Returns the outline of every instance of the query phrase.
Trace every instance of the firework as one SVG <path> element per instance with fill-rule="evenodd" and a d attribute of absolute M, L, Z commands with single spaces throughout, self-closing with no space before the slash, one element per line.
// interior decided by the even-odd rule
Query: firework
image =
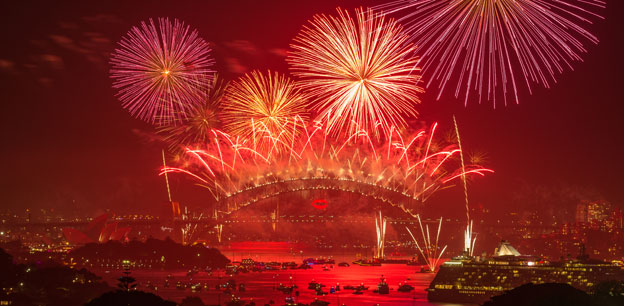
<path fill-rule="evenodd" d="M 409 228 L 406 227 L 406 229 L 410 235 L 414 242 L 421 255 L 425 261 L 429 268 L 431 272 L 435 272 L 438 266 L 440 259 L 447 247 L 446 244 L 439 252 L 439 236 L 441 231 L 442 223 L 442 218 L 440 218 L 435 240 L 432 242 L 428 225 L 423 228 L 423 226 L 419 215 L 416 215 L 419 224 L 423 240 L 421 244 L 418 243 L 418 241 L 412 233 Z"/>
<path fill-rule="evenodd" d="M 384 142 L 377 142 L 363 130 L 357 131 L 348 137 L 339 139 L 329 136 L 326 125 L 318 121 L 309 126 L 299 121 L 294 125 L 296 138 L 282 151 L 277 151 L 270 147 L 260 147 L 254 148 L 252 144 L 223 132 L 213 130 L 211 145 L 201 150 L 187 149 L 186 158 L 179 167 L 163 167 L 162 174 L 176 172 L 188 175 L 211 192 L 223 210 L 229 212 L 262 200 L 288 192 L 319 189 L 353 192 L 393 205 L 412 215 L 435 192 L 446 187 L 464 173 L 483 175 L 491 170 L 475 165 L 466 165 L 464 171 L 459 167 L 458 156 L 459 150 L 454 144 L 432 146 L 436 126 L 407 135 L 402 135 L 393 128 L 389 138 Z M 268 130 L 258 130 L 258 137 L 275 138 Z"/>
<path fill-rule="evenodd" d="M 422 57 L 421 66 L 429 88 L 434 82 L 438 90 L 438 99 L 447 88 L 454 89 L 455 97 L 464 96 L 464 102 L 468 103 L 469 95 L 477 93 L 479 102 L 484 98 L 492 101 L 496 107 L 496 96 L 502 96 L 506 105 L 508 95 L 513 95 L 513 100 L 518 103 L 518 87 L 525 86 L 531 94 L 533 84 L 540 84 L 547 88 L 556 81 L 556 76 L 567 68 L 572 69 L 572 62 L 582 61 L 581 54 L 587 52 L 584 42 L 598 43 L 598 38 L 582 26 L 592 23 L 591 18 L 603 18 L 594 12 L 606 6 L 605 1 L 597 0 L 425 0 L 419 1 L 398 0 L 377 7 L 391 14 L 400 11 L 408 12 L 399 20 L 405 23 L 417 48 L 415 52 Z"/>
<path fill-rule="evenodd" d="M 376 216 L 375 221 L 377 238 L 376 257 L 378 259 L 383 259 L 385 255 L 384 252 L 385 239 L 386 231 L 386 227 L 387 221 L 385 217 L 384 219 L 380 210 L 378 219 Z"/>
<path fill-rule="evenodd" d="M 348 12 L 338 9 L 338 17 L 318 15 L 311 20 L 309 26 L 305 26 L 290 46 L 294 49 L 287 59 L 294 74 L 302 79 L 302 86 L 315 102 L 312 107 L 319 112 L 319 118 L 327 119 L 329 132 L 335 135 L 345 131 L 348 135 L 363 128 L 373 135 L 388 135 L 391 126 L 400 127 L 405 126 L 404 115 L 416 116 L 414 105 L 420 102 L 416 96 L 423 91 L 417 85 L 420 79 L 417 60 L 413 55 L 415 49 L 411 45 L 406 43 L 409 38 L 395 21 L 373 13 L 370 9 L 366 10 L 356 10 L 357 19 L 352 18 Z"/>
<path fill-rule="evenodd" d="M 460 152 L 460 160 L 462 169 L 463 169 L 461 177 L 463 185 L 466 212 L 467 222 L 467 226 L 464 232 L 464 249 L 468 256 L 472 256 L 474 249 L 474 243 L 477 241 L 475 236 L 473 240 L 473 236 L 472 225 L 473 223 L 470 217 L 469 201 L 467 184 L 464 159 L 463 152 Z M 461 139 L 457 122 L 457 121 L 454 115 L 453 119 L 457 141 L 458 145 L 461 151 Z"/>
<path fill-rule="evenodd" d="M 473 227 L 473 223 L 471 219 L 464 232 L 464 250 L 467 256 L 473 256 L 474 250 L 474 246 L 476 242 L 476 236 L 474 236 Z"/>
<path fill-rule="evenodd" d="M 202 98 L 202 91 L 209 86 L 210 67 L 214 61 L 208 56 L 211 50 L 207 42 L 199 37 L 197 31 L 191 31 L 189 26 L 176 19 L 172 24 L 167 18 L 158 18 L 158 28 L 151 18 L 148 23 L 142 22 L 140 27 L 133 27 L 119 43 L 119 48 L 114 51 L 111 57 L 111 68 L 110 72 L 114 88 L 118 89 L 117 95 L 123 106 L 134 116 L 152 123 L 169 123 L 178 119 L 186 117 L 187 112 L 200 102 Z"/>
<path fill-rule="evenodd" d="M 218 116 L 217 116 L 227 85 L 224 81 L 215 74 L 211 82 L 210 87 L 206 88 L 201 102 L 191 107 L 186 117 L 175 124 L 159 126 L 157 131 L 169 145 L 169 149 L 173 152 L 178 152 L 186 147 L 200 145 L 210 142 L 211 130 L 219 127 L 220 123 Z"/>
<path fill-rule="evenodd" d="M 195 225 L 190 222 L 192 219 L 189 212 L 185 206 L 183 215 L 181 214 L 183 224 L 180 229 L 182 236 L 182 244 L 185 245 L 193 244 L 196 240 L 198 232 L 197 229 L 198 229 L 199 221 L 201 221 L 203 217 L 203 213 L 200 214 L 199 217 L 194 219 Z"/>
<path fill-rule="evenodd" d="M 232 82 L 225 96 L 225 104 L 223 108 L 223 118 L 225 122 L 225 127 L 232 136 L 239 136 L 253 144 L 252 148 L 269 148 L 281 151 L 286 147 L 290 146 L 298 130 L 295 126 L 297 122 L 296 118 L 306 119 L 306 105 L 304 97 L 298 88 L 294 86 L 294 82 L 285 76 L 269 72 L 265 74 L 254 71 Z"/>

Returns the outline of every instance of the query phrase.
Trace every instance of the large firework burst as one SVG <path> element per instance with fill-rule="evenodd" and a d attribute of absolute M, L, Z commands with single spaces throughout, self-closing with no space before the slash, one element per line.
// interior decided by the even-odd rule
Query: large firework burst
<path fill-rule="evenodd" d="M 290 145 L 299 130 L 294 128 L 297 123 L 297 118 L 306 119 L 306 103 L 303 95 L 290 79 L 277 73 L 253 71 L 232 82 L 226 93 L 223 111 L 223 117 L 226 129 L 232 136 L 239 136 L 248 143 L 253 144 L 253 148 L 270 148 L 279 151 Z"/>
<path fill-rule="evenodd" d="M 395 21 L 374 13 L 370 10 L 356 10 L 357 19 L 352 18 L 347 11 L 338 9 L 338 17 L 318 15 L 311 20 L 309 26 L 305 26 L 296 38 L 291 46 L 294 50 L 287 59 L 295 75 L 303 80 L 302 85 L 315 100 L 314 108 L 319 111 L 319 117 L 327 120 L 330 133 L 337 134 L 345 132 L 349 134 L 363 128 L 373 135 L 387 135 L 391 126 L 400 127 L 406 124 L 402 115 L 416 115 L 414 105 L 419 102 L 417 95 L 423 91 L 417 85 L 420 79 L 416 59 L 413 55 L 414 48 L 406 43 L 409 38 Z"/>
<path fill-rule="evenodd" d="M 530 93 L 534 84 L 541 84 L 547 88 L 556 80 L 556 75 L 562 73 L 566 67 L 572 70 L 572 62 L 582 60 L 580 54 L 587 52 L 583 42 L 598 43 L 597 37 L 584 28 L 582 24 L 591 24 L 590 17 L 603 18 L 593 11 L 605 7 L 605 1 L 599 0 L 397 0 L 378 6 L 388 13 L 403 11 L 408 13 L 399 20 L 405 23 L 417 48 L 415 52 L 422 57 L 421 66 L 429 88 L 434 82 L 438 90 L 438 100 L 446 88 L 453 90 L 455 97 L 464 96 L 467 104 L 470 95 L 476 91 L 479 102 L 484 98 L 496 104 L 496 98 L 502 96 L 506 105 L 508 95 L 513 95 L 513 100 L 518 103 L 518 87 L 525 85 Z"/>
<path fill-rule="evenodd" d="M 187 112 L 202 100 L 202 92 L 209 84 L 210 67 L 214 61 L 209 57 L 210 49 L 209 44 L 199 37 L 196 30 L 191 31 L 189 26 L 176 19 L 173 23 L 167 18 L 158 18 L 158 28 L 151 18 L 148 23 L 142 22 L 140 27 L 133 27 L 119 43 L 119 48 L 114 51 L 111 57 L 111 67 L 110 71 L 114 89 L 118 89 L 118 97 L 124 108 L 128 109 L 131 114 L 143 120 L 154 123 L 166 124 L 186 116 Z"/>
<path fill-rule="evenodd" d="M 189 146 L 195 146 L 208 143 L 211 136 L 212 129 L 219 128 L 220 122 L 218 117 L 219 109 L 221 104 L 227 87 L 227 83 L 215 74 L 211 82 L 211 86 L 204 91 L 202 102 L 192 107 L 188 112 L 186 117 L 175 124 L 161 126 L 157 128 L 157 132 L 162 135 L 164 139 L 169 145 L 169 149 L 174 152 L 182 150 Z"/>

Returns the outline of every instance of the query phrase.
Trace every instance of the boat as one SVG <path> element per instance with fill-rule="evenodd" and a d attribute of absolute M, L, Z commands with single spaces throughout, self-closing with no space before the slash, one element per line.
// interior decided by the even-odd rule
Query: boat
<path fill-rule="evenodd" d="M 378 284 L 378 288 L 375 290 L 374 291 L 375 293 L 384 294 L 389 294 L 389 286 L 382 274 L 382 276 L 379 283 Z"/>
<path fill-rule="evenodd" d="M 312 258 L 308 258 L 303 260 L 303 263 L 307 265 L 327 265 L 327 264 L 331 265 L 335 264 L 335 260 L 330 258 L 317 258 L 319 259 Z"/>
<path fill-rule="evenodd" d="M 192 292 L 194 293 L 201 292 L 203 287 L 202 287 L 201 283 L 196 283 L 198 284 L 194 284 L 190 286 Z"/>
<path fill-rule="evenodd" d="M 299 266 L 295 269 L 311 269 L 313 268 L 309 265 L 307 264 L 303 264 Z"/>
<path fill-rule="evenodd" d="M 321 284 L 318 284 L 316 289 L 315 292 L 316 295 L 319 296 L 327 295 L 328 293 L 329 292 L 323 291 L 321 286 L 318 286 Z"/>
<path fill-rule="evenodd" d="M 522 255 L 508 242 L 503 240 L 496 249 L 493 256 L 484 258 L 463 255 L 455 257 L 441 265 L 436 275 L 428 287 L 428 300 L 434 302 L 461 303 L 475 303 L 480 304 L 495 296 L 527 283 L 539 284 L 546 283 L 564 283 L 587 292 L 591 292 L 595 286 L 604 281 L 624 279 L 624 271 L 617 265 L 603 261 L 590 259 L 585 253 L 585 249 L 582 245 L 580 255 L 575 259 L 562 260 L 558 262 L 551 262 L 531 255 Z"/>
<path fill-rule="evenodd" d="M 362 284 L 358 285 L 360 286 L 346 285 L 342 288 L 345 290 L 352 290 L 361 291 L 368 290 L 369 287 L 365 286 Z"/>
<path fill-rule="evenodd" d="M 341 262 L 337 265 L 340 267 L 348 267 L 350 266 L 349 263 L 345 262 Z"/>
<path fill-rule="evenodd" d="M 230 279 L 225 283 L 225 287 L 226 287 L 233 290 L 236 289 L 236 283 L 235 279 L 232 278 Z"/>
<path fill-rule="evenodd" d="M 371 266 L 371 264 L 366 261 L 360 259 L 360 260 L 353 261 L 352 264 L 362 266 Z"/>
<path fill-rule="evenodd" d="M 282 263 L 282 269 L 295 269 L 299 266 L 294 262 L 285 262 L 287 263 Z"/>
<path fill-rule="evenodd" d="M 352 262 L 352 264 L 363 266 L 381 266 L 381 262 L 380 262 L 377 260 L 369 260 L 359 259 L 357 260 Z"/>
<path fill-rule="evenodd" d="M 291 294 L 296 287 L 295 285 L 287 286 L 285 286 L 281 284 L 280 285 L 277 289 L 279 291 L 283 292 L 285 294 Z"/>
<path fill-rule="evenodd" d="M 326 285 L 321 284 L 313 280 L 308 284 L 308 289 L 316 290 L 318 288 L 325 287 Z"/>
<path fill-rule="evenodd" d="M 239 298 L 240 297 L 232 296 L 230 301 L 225 304 L 228 306 L 242 306 L 246 304 L 246 303 Z"/>
<path fill-rule="evenodd" d="M 406 292 L 408 293 L 415 289 L 415 287 L 408 284 L 399 284 L 399 286 L 397 290 L 399 292 Z"/>

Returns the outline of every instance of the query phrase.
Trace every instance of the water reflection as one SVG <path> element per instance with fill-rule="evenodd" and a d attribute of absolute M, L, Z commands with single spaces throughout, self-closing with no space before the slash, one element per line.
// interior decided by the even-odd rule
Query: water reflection
<path fill-rule="evenodd" d="M 132 271 L 132 276 L 140 282 L 139 289 L 154 292 L 165 298 L 179 302 L 185 297 L 193 295 L 201 297 L 205 304 L 223 304 L 231 299 L 231 293 L 246 301 L 253 300 L 258 305 L 263 305 L 272 300 L 278 305 L 283 305 L 286 297 L 292 296 L 297 302 L 308 303 L 317 298 L 331 303 L 330 305 L 436 305 L 452 305 L 427 302 L 425 291 L 435 274 L 427 273 L 419 273 L 420 267 L 401 264 L 385 264 L 381 266 L 359 266 L 339 267 L 338 262 L 351 262 L 362 254 L 343 252 L 336 254 L 329 252 L 305 252 L 288 249 L 273 249 L 267 248 L 253 250 L 249 249 L 222 249 L 224 254 L 235 261 L 247 258 L 265 262 L 274 261 L 282 262 L 293 261 L 301 264 L 303 258 L 316 257 L 332 257 L 337 264 L 332 265 L 316 266 L 312 269 L 283 270 L 243 273 L 231 277 L 223 271 L 204 272 L 188 275 L 187 271 Z M 324 284 L 323 291 L 330 292 L 332 287 L 340 286 L 341 290 L 324 296 L 317 296 L 315 291 L 308 289 L 308 284 L 313 281 Z M 120 275 L 120 271 L 95 271 L 113 285 Z M 229 295 L 222 290 L 216 290 L 215 287 L 233 278 L 237 286 Z M 384 296 L 374 292 L 383 275 L 390 288 L 390 293 Z M 358 286 L 362 284 L 370 288 L 359 294 L 353 294 L 354 290 L 345 290 L 345 286 Z M 416 289 L 409 293 L 396 291 L 403 282 L 412 285 Z M 280 284 L 284 286 L 298 285 L 290 294 L 277 290 Z M 199 283 L 194 292 L 190 289 L 190 285 Z M 238 285 L 244 283 L 245 291 L 239 291 Z M 168 278 L 169 287 L 163 286 Z M 180 289 L 176 288 L 176 284 L 180 284 Z"/>

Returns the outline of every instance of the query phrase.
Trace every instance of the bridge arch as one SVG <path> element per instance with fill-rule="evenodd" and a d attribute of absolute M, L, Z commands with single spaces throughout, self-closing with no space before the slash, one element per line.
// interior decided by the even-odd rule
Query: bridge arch
<path fill-rule="evenodd" d="M 264 200 L 281 196 L 285 194 L 303 191 L 325 190 L 329 190 L 354 193 L 366 197 L 370 198 L 393 207 L 399 208 L 414 218 L 421 209 L 423 205 L 420 195 L 413 195 L 402 192 L 397 189 L 372 183 L 343 178 L 330 178 L 326 177 L 318 178 L 313 177 L 311 178 L 297 178 L 277 180 L 243 188 L 236 192 L 222 197 L 217 202 L 217 206 L 221 214 L 228 215 L 241 209 L 255 204 Z"/>

